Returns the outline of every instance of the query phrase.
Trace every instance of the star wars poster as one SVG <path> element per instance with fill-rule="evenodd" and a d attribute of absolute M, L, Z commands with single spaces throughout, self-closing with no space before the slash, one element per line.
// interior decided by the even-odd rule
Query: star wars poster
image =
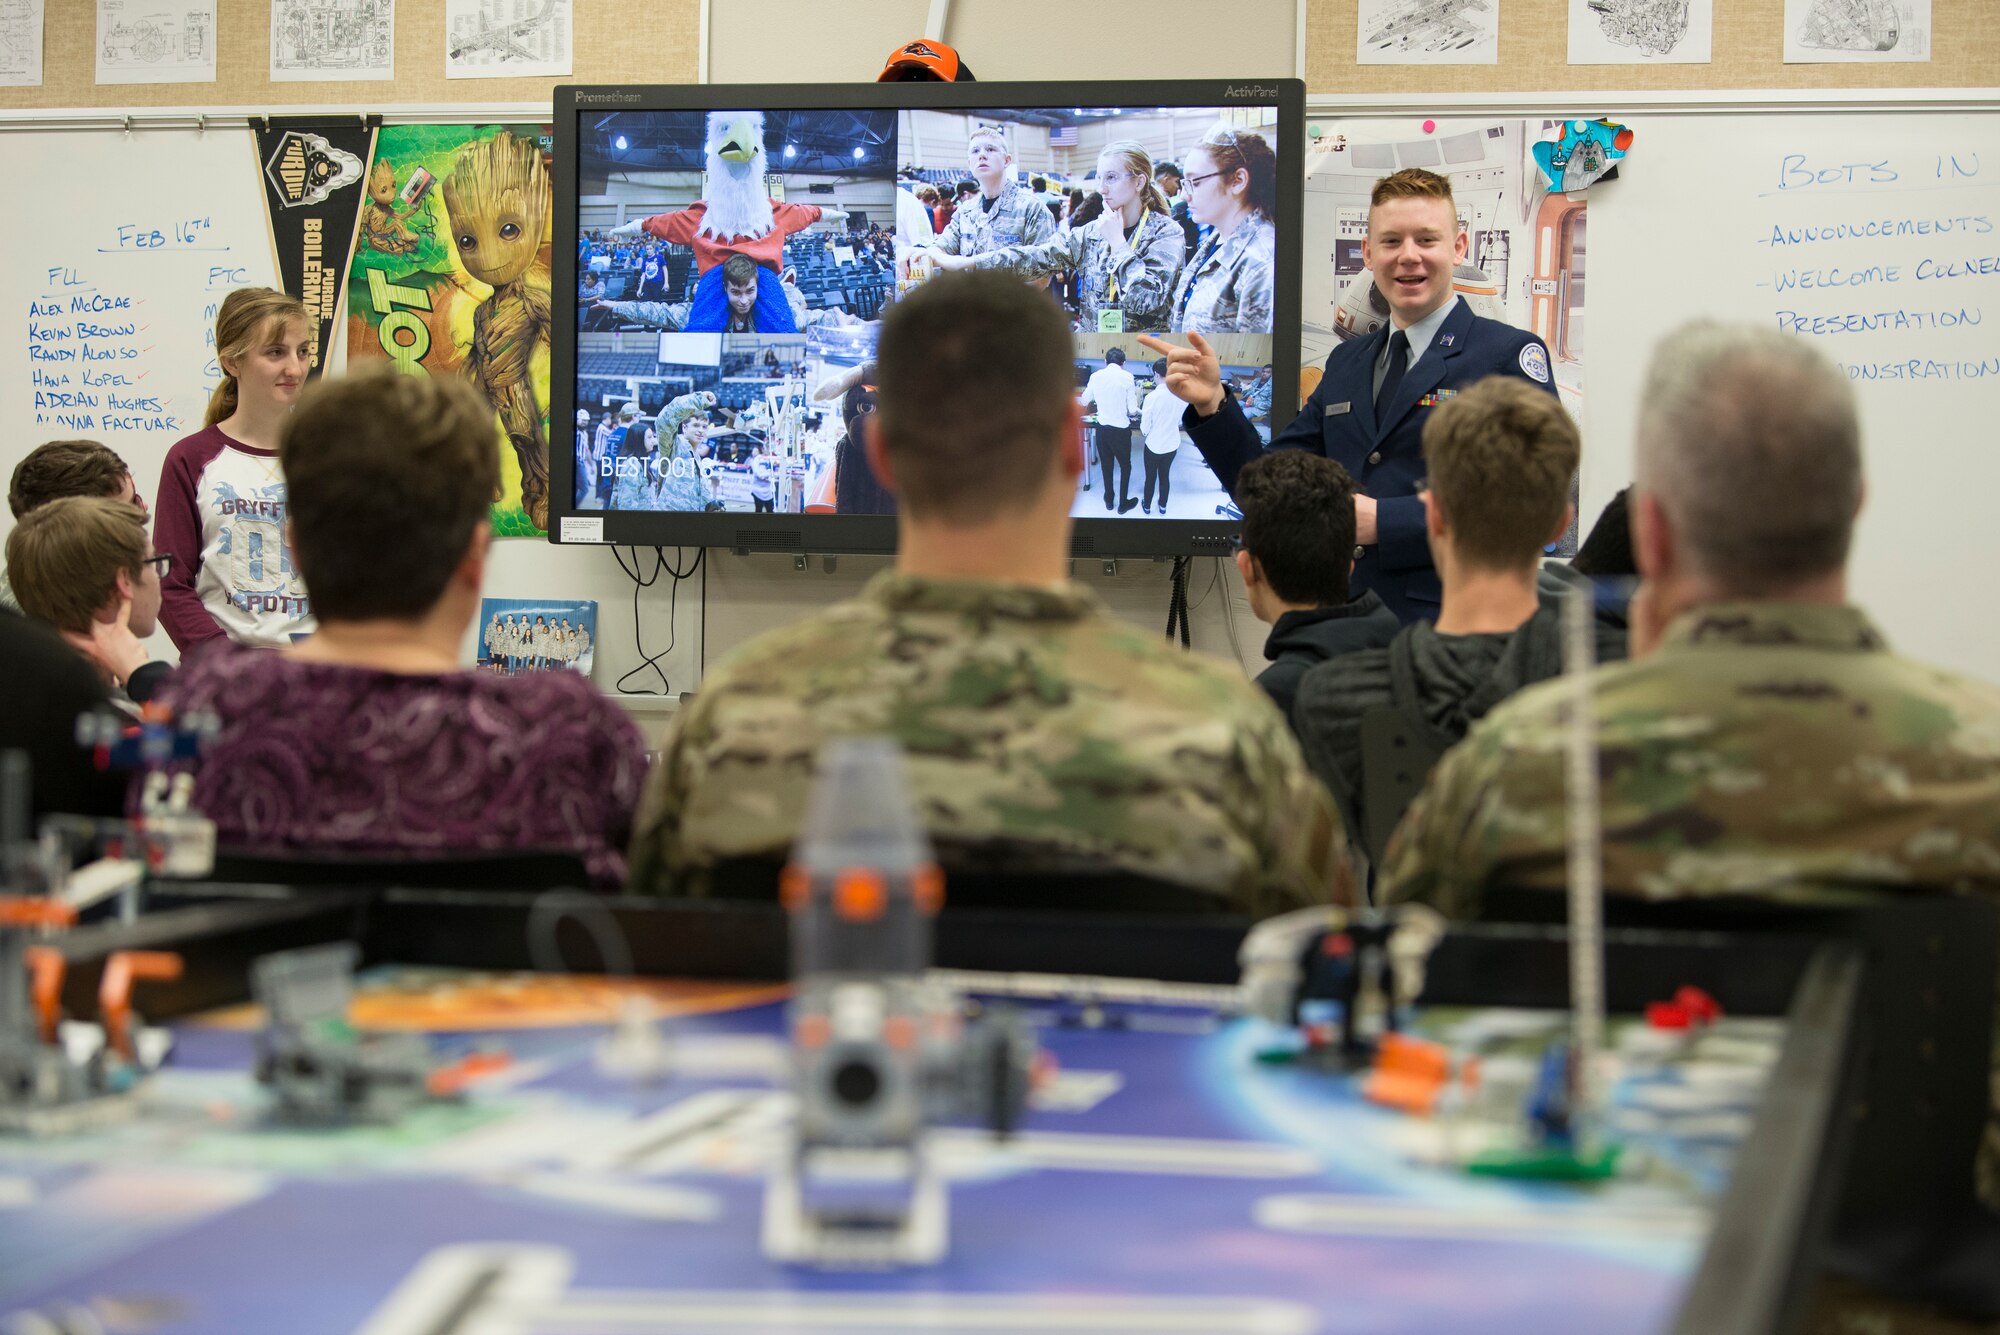
<path fill-rule="evenodd" d="M 545 126 L 399 125 L 382 128 L 369 169 L 349 287 L 348 354 L 350 368 L 387 360 L 409 374 L 466 376 L 493 405 L 502 489 L 491 511 L 495 536 L 541 536 L 548 516 L 548 405 L 550 334 L 551 135 Z"/>
<path fill-rule="evenodd" d="M 1468 252 L 1455 270 L 1454 289 L 1476 314 L 1533 331 L 1547 343 L 1552 363 L 1545 371 L 1573 416 L 1581 417 L 1584 376 L 1586 200 L 1548 191 L 1534 152 L 1537 142 L 1557 137 L 1565 122 L 1554 118 L 1447 120 L 1413 117 L 1309 120 L 1306 155 L 1301 401 L 1318 384 L 1326 358 L 1339 343 L 1373 333 L 1388 319 L 1388 306 L 1377 291 L 1363 252 L 1373 182 L 1401 167 L 1422 165 L 1449 177 Z M 1550 555 L 1574 553 L 1575 525 Z"/>

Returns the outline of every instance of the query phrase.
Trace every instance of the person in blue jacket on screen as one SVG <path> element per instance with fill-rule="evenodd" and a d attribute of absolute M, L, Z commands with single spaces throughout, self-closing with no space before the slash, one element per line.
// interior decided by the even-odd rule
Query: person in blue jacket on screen
<path fill-rule="evenodd" d="M 1389 310 L 1391 320 L 1374 334 L 1342 343 L 1329 357 L 1320 383 L 1293 422 L 1272 441 L 1271 449 L 1303 448 L 1337 460 L 1356 478 L 1357 543 L 1351 584 L 1354 595 L 1373 588 L 1402 622 L 1436 619 L 1442 592 L 1429 548 L 1419 484 L 1425 475 L 1421 434 L 1430 409 L 1489 375 L 1513 375 L 1555 394 L 1550 358 L 1543 340 L 1524 330 L 1474 315 L 1453 291 L 1453 267 L 1466 257 L 1468 239 L 1458 222 L 1449 180 L 1435 173 L 1412 167 L 1379 179 L 1373 187 L 1364 259 Z M 1215 352 L 1200 334 L 1191 331 L 1184 349 L 1146 335 L 1137 340 L 1168 358 L 1168 389 L 1189 405 L 1182 423 L 1225 487 L 1233 490 L 1238 471 L 1265 448 L 1233 393 L 1224 386 Z"/>

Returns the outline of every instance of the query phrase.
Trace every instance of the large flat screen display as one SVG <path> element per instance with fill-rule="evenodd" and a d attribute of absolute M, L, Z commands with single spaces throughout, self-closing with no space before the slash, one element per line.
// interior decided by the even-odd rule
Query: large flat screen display
<path fill-rule="evenodd" d="M 1236 509 L 1189 440 L 1138 335 L 1204 335 L 1265 438 L 1295 412 L 1298 364 L 1302 86 L 1295 81 L 1160 83 L 558 88 L 552 409 L 552 539 L 833 553 L 893 550 L 895 500 L 870 474 L 860 444 L 861 421 L 873 410 L 872 356 L 880 319 L 894 303 L 941 272 L 970 267 L 1002 270 L 1047 293 L 1070 317 L 1089 465 L 1076 494 L 1076 552 L 1101 556 L 1217 553 L 1236 529 Z"/>

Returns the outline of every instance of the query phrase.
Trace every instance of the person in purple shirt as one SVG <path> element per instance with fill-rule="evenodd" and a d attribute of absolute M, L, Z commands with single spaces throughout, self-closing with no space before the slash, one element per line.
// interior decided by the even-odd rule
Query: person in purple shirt
<path fill-rule="evenodd" d="M 464 380 L 409 377 L 385 371 L 324 382 L 305 393 L 285 424 L 278 456 L 286 478 L 293 553 L 319 619 L 315 634 L 277 652 L 225 645 L 186 663 L 164 694 L 178 712 L 205 711 L 218 717 L 221 730 L 195 765 L 194 805 L 216 823 L 219 845 L 232 852 L 286 856 L 317 853 L 448 858 L 510 849 L 577 852 L 599 886 L 616 887 L 625 877 L 624 852 L 646 765 L 641 737 L 624 713 L 576 673 L 505 676 L 460 670 L 460 647 L 478 613 L 498 470 L 490 408 Z"/>

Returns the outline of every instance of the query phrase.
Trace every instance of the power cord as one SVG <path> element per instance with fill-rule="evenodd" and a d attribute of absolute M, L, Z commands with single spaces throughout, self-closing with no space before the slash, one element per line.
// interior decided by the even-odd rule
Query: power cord
<path fill-rule="evenodd" d="M 1188 584 L 1190 557 L 1180 556 L 1173 559 L 1171 582 L 1172 589 L 1165 635 L 1170 641 L 1174 639 L 1177 631 L 1180 644 L 1184 650 L 1191 648 L 1191 629 L 1189 619 Z"/>
<path fill-rule="evenodd" d="M 677 597 L 680 584 L 704 568 L 706 548 L 697 548 L 697 554 L 684 570 L 668 564 L 663 547 L 654 547 L 655 569 L 649 574 L 642 574 L 642 557 L 637 546 L 623 550 L 612 548 L 614 558 L 633 583 L 633 613 L 635 646 L 641 662 L 617 680 L 614 687 L 620 695 L 672 696 L 672 685 L 660 661 L 672 653 L 677 643 Z M 663 573 L 670 576 L 669 644 L 656 654 L 648 654 L 643 645 L 643 626 L 640 616 L 640 595 L 643 590 L 653 587 Z M 661 681 L 661 690 L 629 690 L 626 683 L 650 669 Z M 676 559 L 682 559 L 685 548 L 676 547 Z"/>

